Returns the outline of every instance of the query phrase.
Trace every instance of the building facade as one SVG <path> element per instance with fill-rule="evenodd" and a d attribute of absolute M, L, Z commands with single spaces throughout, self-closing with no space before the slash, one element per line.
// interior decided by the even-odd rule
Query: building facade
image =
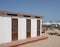
<path fill-rule="evenodd" d="M 42 20 L 43 16 L 34 15 L 30 14 L 19 13 L 6 11 L 0 11 L 0 43 L 12 42 L 13 41 L 25 39 L 39 36 L 42 36 Z"/>

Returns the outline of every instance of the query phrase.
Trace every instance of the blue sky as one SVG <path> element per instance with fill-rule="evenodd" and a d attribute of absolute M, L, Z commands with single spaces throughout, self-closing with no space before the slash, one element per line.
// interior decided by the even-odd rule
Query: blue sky
<path fill-rule="evenodd" d="M 60 21 L 60 0 L 0 0 L 0 10 L 4 10 L 16 12 L 20 12 L 30 14 L 35 14 L 44 16 L 43 22 L 44 21 Z"/>

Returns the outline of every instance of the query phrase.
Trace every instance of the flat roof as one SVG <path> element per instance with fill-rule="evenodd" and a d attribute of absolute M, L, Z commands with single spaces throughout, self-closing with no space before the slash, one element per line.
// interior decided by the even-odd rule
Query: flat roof
<path fill-rule="evenodd" d="M 32 14 L 21 13 L 17 12 L 12 12 L 8 11 L 0 10 L 0 14 L 12 15 L 13 15 L 17 16 L 15 15 L 19 16 L 17 15 L 22 16 L 33 16 L 43 18 L 43 16 Z"/>

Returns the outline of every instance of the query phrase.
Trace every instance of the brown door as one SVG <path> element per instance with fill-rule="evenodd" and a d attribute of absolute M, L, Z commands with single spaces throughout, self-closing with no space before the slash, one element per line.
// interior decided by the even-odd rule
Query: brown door
<path fill-rule="evenodd" d="M 32 20 L 28 19 L 26 21 L 26 25 L 27 35 L 26 33 L 28 39 L 29 38 L 31 37 L 31 21 Z"/>
<path fill-rule="evenodd" d="M 40 36 L 40 20 L 37 20 L 37 36 Z"/>
<path fill-rule="evenodd" d="M 12 41 L 17 40 L 18 40 L 18 19 L 14 19 L 13 17 L 12 22 Z"/>

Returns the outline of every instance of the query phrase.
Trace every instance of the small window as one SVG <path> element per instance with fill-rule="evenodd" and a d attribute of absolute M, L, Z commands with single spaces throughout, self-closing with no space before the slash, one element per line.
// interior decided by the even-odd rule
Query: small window
<path fill-rule="evenodd" d="M 6 14 L 12 16 L 17 16 L 17 14 Z"/>
<path fill-rule="evenodd" d="M 39 16 L 35 16 L 35 18 L 41 18 Z"/>
<path fill-rule="evenodd" d="M 25 17 L 30 17 L 32 16 L 26 15 L 22 15 Z"/>

